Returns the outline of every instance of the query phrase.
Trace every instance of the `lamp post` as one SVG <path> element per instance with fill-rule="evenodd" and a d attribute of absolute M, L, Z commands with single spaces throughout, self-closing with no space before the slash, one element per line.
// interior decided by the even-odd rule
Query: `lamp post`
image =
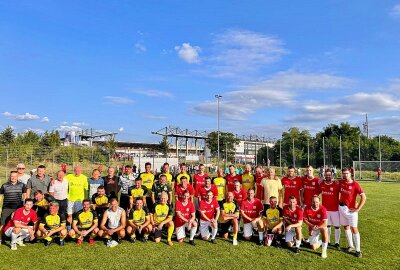
<path fill-rule="evenodd" d="M 222 97 L 221 95 L 217 94 L 216 93 L 215 97 L 217 100 L 217 168 L 219 169 L 220 151 L 220 125 L 219 120 L 220 122 L 219 115 L 219 108 L 220 100 Z"/>

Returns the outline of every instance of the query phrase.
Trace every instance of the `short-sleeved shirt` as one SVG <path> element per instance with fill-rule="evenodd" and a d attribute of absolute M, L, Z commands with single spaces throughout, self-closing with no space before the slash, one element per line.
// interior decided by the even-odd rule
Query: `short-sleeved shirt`
<path fill-rule="evenodd" d="M 251 202 L 248 200 L 243 201 L 241 207 L 241 211 L 243 211 L 245 215 L 252 219 L 259 217 L 261 212 L 263 211 L 263 205 L 260 199 L 255 198 L 253 202 Z M 244 224 L 246 224 L 252 222 L 244 217 L 243 216 L 243 220 Z"/>
<path fill-rule="evenodd" d="M 172 192 L 172 190 L 171 186 L 167 183 L 161 184 L 163 183 L 158 182 L 153 185 L 152 192 L 154 194 L 155 202 L 158 203 L 160 202 L 161 198 L 162 192 L 167 192 L 168 194 Z"/>
<path fill-rule="evenodd" d="M 180 180 L 182 176 L 186 176 L 187 178 L 188 183 L 191 183 L 192 181 L 191 176 L 189 174 L 185 173 L 179 173 L 175 178 L 175 180 L 176 184 L 180 184 L 181 181 Z"/>
<path fill-rule="evenodd" d="M 224 201 L 221 210 L 221 212 L 223 212 L 226 214 L 239 214 L 240 210 L 240 208 L 237 202 L 233 201 L 234 202 L 228 202 Z M 220 217 L 220 223 L 225 223 L 230 221 L 228 220 L 223 221 L 222 215 Z"/>
<path fill-rule="evenodd" d="M 210 188 L 206 188 L 204 185 L 203 187 L 199 189 L 197 196 L 201 198 L 201 200 L 206 200 L 207 196 L 207 192 L 211 190 L 213 192 L 214 198 L 217 198 L 218 196 L 218 191 L 215 185 L 211 184 Z"/>
<path fill-rule="evenodd" d="M 142 187 L 137 188 L 134 186 L 129 188 L 129 196 L 136 199 L 140 197 L 143 197 L 147 195 L 148 191 L 147 187 L 142 185 L 140 186 Z"/>
<path fill-rule="evenodd" d="M 103 177 L 104 182 L 105 186 L 105 190 L 108 195 L 118 196 L 117 195 L 120 189 L 120 187 L 118 184 L 118 176 L 115 175 L 111 178 L 108 176 Z"/>
<path fill-rule="evenodd" d="M 319 186 L 322 196 L 322 204 L 327 210 L 328 211 L 338 211 L 339 200 L 340 184 L 336 181 L 331 181 L 329 184 L 324 181 L 319 182 Z"/>
<path fill-rule="evenodd" d="M 62 181 L 56 180 L 55 180 L 53 184 L 51 184 L 49 188 L 49 192 L 54 193 L 54 198 L 57 200 L 64 200 L 67 198 L 69 185 L 67 179 L 63 179 Z"/>
<path fill-rule="evenodd" d="M 296 198 L 297 202 L 300 202 L 300 190 L 304 188 L 303 187 L 302 181 L 300 177 L 295 177 L 292 179 L 291 179 L 288 177 L 284 177 L 281 182 L 284 189 L 284 201 L 282 201 L 286 204 L 288 204 L 289 200 L 289 197 L 293 196 Z"/>
<path fill-rule="evenodd" d="M 247 199 L 247 195 L 246 191 L 242 188 L 241 187 L 239 191 L 234 190 L 233 192 L 234 198 L 238 205 L 241 207 L 243 201 Z"/>
<path fill-rule="evenodd" d="M 47 193 L 50 185 L 51 181 L 50 177 L 46 176 L 41 180 L 36 176 L 32 176 L 28 181 L 27 185 L 27 189 L 31 189 L 31 193 L 30 197 L 33 199 L 34 197 L 34 193 L 39 190 L 40 190 L 44 193 Z"/>
<path fill-rule="evenodd" d="M 195 174 L 193 178 L 193 186 L 196 190 L 198 188 L 196 187 L 201 187 L 205 185 L 205 179 L 208 175 L 209 174 L 198 175 L 200 174 Z"/>
<path fill-rule="evenodd" d="M 278 207 L 274 208 L 270 208 L 266 209 L 263 214 L 267 220 L 268 228 L 268 229 L 272 229 L 277 225 L 278 225 L 283 218 L 282 211 L 282 209 Z"/>
<path fill-rule="evenodd" d="M 26 191 L 26 187 L 23 183 L 19 182 L 14 183 L 13 185 L 10 181 L 8 182 L 3 184 L 0 189 L 0 194 L 3 194 L 4 198 L 3 199 L 3 204 L 2 208 L 11 209 L 16 209 L 22 206 L 23 205 L 22 196 Z"/>
<path fill-rule="evenodd" d="M 319 195 L 320 191 L 319 188 L 319 184 L 320 178 L 314 177 L 316 178 L 310 179 L 306 178 L 308 177 L 304 177 L 302 178 L 303 186 L 303 204 L 308 206 L 312 204 L 312 197 L 315 195 Z"/>
<path fill-rule="evenodd" d="M 146 186 L 149 191 L 151 191 L 153 186 L 155 177 L 154 174 L 150 173 L 150 172 L 148 173 L 144 172 L 139 175 L 139 178 L 142 179 L 142 185 Z"/>
<path fill-rule="evenodd" d="M 254 196 L 262 201 L 263 201 L 264 198 L 263 197 L 264 193 L 263 188 L 261 184 L 262 179 L 266 178 L 267 176 L 266 174 L 262 174 L 259 178 L 256 173 L 255 177 L 256 185 L 256 196 Z"/>
<path fill-rule="evenodd" d="M 42 219 L 44 217 L 48 210 L 49 204 L 52 201 L 54 201 L 54 198 L 47 194 L 46 194 L 42 200 L 40 201 L 34 200 L 34 205 L 32 209 L 35 210 L 38 216 L 38 217 Z"/>
<path fill-rule="evenodd" d="M 48 230 L 58 229 L 61 226 L 66 225 L 66 220 L 65 215 L 59 214 L 58 213 L 54 215 L 47 213 L 44 217 L 40 222 L 41 226 L 42 225 Z"/>
<path fill-rule="evenodd" d="M 86 176 L 82 174 L 78 176 L 77 176 L 73 174 L 66 175 L 66 179 L 68 180 L 68 195 L 67 197 L 69 201 L 78 202 L 82 202 L 85 198 L 85 193 L 88 189 L 88 181 Z"/>
<path fill-rule="evenodd" d="M 222 177 L 215 177 L 212 182 L 216 187 L 218 192 L 217 201 L 221 201 L 225 199 L 226 189 L 226 179 Z"/>
<path fill-rule="evenodd" d="M 187 184 L 187 187 L 185 188 L 180 184 L 175 186 L 175 196 L 178 196 L 178 200 L 181 201 L 183 201 L 184 197 L 184 193 L 187 189 L 190 193 L 190 196 L 194 196 L 195 193 L 194 190 L 193 186 L 191 184 Z M 191 201 L 191 198 L 188 199 Z"/>
<path fill-rule="evenodd" d="M 100 177 L 96 180 L 91 178 L 90 177 L 88 181 L 89 187 L 89 197 L 90 199 L 93 195 L 93 194 L 97 193 L 97 189 L 99 186 L 103 186 L 105 185 L 104 180 L 102 177 Z"/>
<path fill-rule="evenodd" d="M 254 188 L 254 184 L 255 180 L 254 175 L 250 174 L 252 173 L 247 173 L 242 175 L 242 185 L 243 189 L 247 192 L 250 188 Z"/>
<path fill-rule="evenodd" d="M 156 178 L 159 179 L 159 178 L 162 174 L 166 176 L 166 180 L 167 180 L 166 182 L 172 186 L 172 181 L 173 183 L 174 178 L 171 173 L 167 172 L 169 173 L 162 173 L 158 174 Z"/>
<path fill-rule="evenodd" d="M 292 224 L 298 223 L 298 222 L 303 220 L 303 209 L 302 211 L 301 207 L 298 206 L 297 205 L 295 210 L 290 209 L 288 205 L 286 205 L 283 209 L 283 217 L 284 217 L 289 220 Z"/>
<path fill-rule="evenodd" d="M 168 218 L 172 218 L 173 217 L 172 208 L 167 204 L 163 205 L 161 204 L 157 204 L 155 207 L 153 217 L 154 217 L 154 221 L 156 225 L 160 224 L 163 221 Z"/>
<path fill-rule="evenodd" d="M 175 208 L 175 212 L 179 212 L 185 219 L 189 220 L 192 214 L 195 213 L 195 208 L 193 202 L 189 201 L 185 206 L 181 201 L 177 201 L 176 204 Z M 186 223 L 186 222 L 179 218 L 178 215 L 175 215 L 175 225 L 176 227 L 180 227 Z"/>
<path fill-rule="evenodd" d="M 356 208 L 357 199 L 357 195 L 365 194 L 359 183 L 355 181 L 350 182 L 352 183 L 348 183 L 344 180 L 341 180 L 343 181 L 340 181 L 340 197 L 339 202 L 345 204 L 349 207 L 348 208 L 352 209 Z"/>
<path fill-rule="evenodd" d="M 120 190 L 121 194 L 126 195 L 130 194 L 129 193 L 129 188 L 133 186 L 134 184 L 134 179 L 135 179 L 133 175 L 128 175 L 124 174 L 119 177 L 118 185 L 122 188 Z"/>
<path fill-rule="evenodd" d="M 135 209 L 131 211 L 130 211 L 128 219 L 129 221 L 134 223 L 136 225 L 141 225 L 145 223 L 146 222 L 146 218 L 148 218 L 150 217 L 150 213 L 148 212 L 147 208 L 143 208 L 139 210 Z"/>
<path fill-rule="evenodd" d="M 321 205 L 318 209 L 314 209 L 310 206 L 306 207 L 304 211 L 304 220 L 306 220 L 312 224 L 317 226 L 321 225 L 324 221 L 325 220 L 327 220 L 327 211 L 325 207 Z"/>
<path fill-rule="evenodd" d="M 75 213 L 73 219 L 73 223 L 78 226 L 79 229 L 88 229 L 93 226 L 94 222 L 98 219 L 97 214 L 95 211 L 91 210 L 85 211 L 82 209 L 81 210 Z"/>
<path fill-rule="evenodd" d="M 214 218 L 216 209 L 218 209 L 220 208 L 218 203 L 216 199 L 214 197 L 210 203 L 205 200 L 202 200 L 200 204 L 200 211 L 204 213 L 207 218 L 212 219 Z M 201 220 L 205 220 L 201 215 Z"/>
<path fill-rule="evenodd" d="M 277 199 L 278 204 L 279 202 L 279 190 L 281 190 L 283 189 L 282 182 L 279 180 L 264 178 L 261 183 L 262 186 L 264 191 L 264 199 L 263 203 L 266 204 L 270 205 L 269 201 L 271 196 L 275 196 Z"/>
<path fill-rule="evenodd" d="M 242 183 L 242 176 L 238 174 L 236 174 L 233 176 L 229 174 L 225 176 L 227 186 L 227 190 L 228 192 L 232 192 L 234 189 L 234 182 L 236 181 L 240 181 L 238 182 Z"/>
<path fill-rule="evenodd" d="M 93 204 L 96 206 L 95 209 L 96 212 L 98 216 L 102 216 L 104 213 L 108 208 L 109 202 L 109 198 L 105 195 L 104 195 L 100 197 L 96 192 L 92 197 L 91 199 Z"/>
<path fill-rule="evenodd" d="M 9 220 L 4 229 L 4 231 L 7 231 L 8 228 L 13 227 L 14 227 L 14 221 L 18 221 L 20 224 L 25 226 L 32 222 L 34 223 L 38 221 L 38 219 L 37 215 L 35 211 L 31 209 L 26 215 L 23 206 L 15 211 L 13 216 L 12 219 Z"/>
<path fill-rule="evenodd" d="M 23 183 L 23 184 L 27 185 L 29 178 L 30 180 L 30 175 L 26 174 L 21 175 L 23 176 L 18 176 L 18 181 Z"/>

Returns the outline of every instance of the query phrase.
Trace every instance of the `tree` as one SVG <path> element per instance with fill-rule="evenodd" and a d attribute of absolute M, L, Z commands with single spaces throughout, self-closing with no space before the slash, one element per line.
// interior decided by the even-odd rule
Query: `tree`
<path fill-rule="evenodd" d="M 7 128 L 3 130 L 0 134 L 0 144 L 4 146 L 7 146 L 13 143 L 15 139 L 15 136 L 14 131 L 11 127 L 7 127 Z"/>
<path fill-rule="evenodd" d="M 33 145 L 38 145 L 40 140 L 40 136 L 34 132 L 30 130 L 26 132 L 21 134 L 18 134 L 16 138 L 15 139 L 15 143 L 18 145 L 30 145 L 35 146 Z"/>
<path fill-rule="evenodd" d="M 113 135 L 112 136 L 111 135 L 107 141 L 106 140 L 105 147 L 107 151 L 110 155 L 114 155 L 116 151 L 117 145 L 117 141 L 116 143 L 115 139 Z"/>
<path fill-rule="evenodd" d="M 169 152 L 170 147 L 169 143 L 167 139 L 167 136 L 164 136 L 162 140 L 162 142 L 161 140 L 158 147 L 159 151 L 161 151 L 163 153 L 164 157 L 167 157 Z"/>
<path fill-rule="evenodd" d="M 233 133 L 225 132 L 220 132 L 219 142 L 220 155 L 220 159 L 223 159 L 226 155 L 228 159 L 228 160 L 232 160 L 234 157 L 236 147 L 239 143 L 240 141 Z M 208 134 L 207 145 L 207 146 L 210 150 L 212 155 L 217 156 L 218 152 L 218 132 L 215 131 Z"/>
<path fill-rule="evenodd" d="M 60 146 L 61 145 L 61 141 L 60 136 L 58 131 L 51 131 L 50 133 L 46 131 L 41 137 L 40 140 L 40 145 L 46 147 L 56 148 Z"/>

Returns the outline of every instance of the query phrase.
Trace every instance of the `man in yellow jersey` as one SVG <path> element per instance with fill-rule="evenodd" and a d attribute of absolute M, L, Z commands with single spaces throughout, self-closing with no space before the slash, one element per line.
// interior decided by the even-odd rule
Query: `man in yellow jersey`
<path fill-rule="evenodd" d="M 148 192 L 146 195 L 146 204 L 149 210 L 151 211 L 154 206 L 151 199 L 152 195 L 152 188 L 154 184 L 155 177 L 153 173 L 151 171 L 151 164 L 152 163 L 149 162 L 145 163 L 145 172 L 141 173 L 138 178 L 142 179 L 142 185 L 146 187 L 148 191 Z"/>
<path fill-rule="evenodd" d="M 86 199 L 83 202 L 83 209 L 74 214 L 72 228 L 68 233 L 70 237 L 77 240 L 77 244 L 78 246 L 82 244 L 83 240 L 89 238 L 90 245 L 94 245 L 94 238 L 96 237 L 99 230 L 98 227 L 98 220 L 97 215 L 95 211 L 90 209 L 90 200 Z"/>
<path fill-rule="evenodd" d="M 39 239 L 43 239 L 45 246 L 49 246 L 54 238 L 59 237 L 59 245 L 62 246 L 64 245 L 64 240 L 67 235 L 66 224 L 66 220 L 64 215 L 58 215 L 59 205 L 57 202 L 51 202 L 49 205 L 49 211 L 40 222 L 39 228 L 36 234 Z"/>
<path fill-rule="evenodd" d="M 132 243 L 136 241 L 136 234 L 142 235 L 142 242 L 148 242 L 148 236 L 152 229 L 150 214 L 144 206 L 144 198 L 138 197 L 135 201 L 135 208 L 130 211 L 129 215 L 126 229 L 126 233 L 130 236 L 130 240 Z"/>
<path fill-rule="evenodd" d="M 223 201 L 225 200 L 226 190 L 226 180 L 224 177 L 223 169 L 221 168 L 220 167 L 217 171 L 217 178 L 216 176 L 213 180 L 213 183 L 216 187 L 218 191 L 217 201 L 221 209 L 222 207 Z"/>
<path fill-rule="evenodd" d="M 282 210 L 281 208 L 277 206 L 277 199 L 275 196 L 271 196 L 270 199 L 269 204 L 270 202 L 270 208 L 266 209 L 264 212 L 264 222 L 266 230 L 265 235 L 265 242 L 267 246 L 269 246 L 274 242 L 275 246 L 279 248 L 281 246 L 280 239 L 281 234 L 282 236 L 283 218 Z"/>
<path fill-rule="evenodd" d="M 143 185 L 142 184 L 142 179 L 138 178 L 136 179 L 135 180 L 135 185 L 129 189 L 130 203 L 129 209 L 132 209 L 136 202 L 137 198 L 141 198 L 142 202 L 144 207 L 146 207 L 146 197 L 148 193 L 148 192 L 147 188 Z"/>
<path fill-rule="evenodd" d="M 100 230 L 98 231 L 98 235 L 103 238 L 107 240 L 107 247 L 116 247 L 125 236 L 126 218 L 126 213 L 124 209 L 118 206 L 118 202 L 117 198 L 110 198 L 110 208 L 105 211 L 100 225 Z"/>
<path fill-rule="evenodd" d="M 106 195 L 104 186 L 99 186 L 97 189 L 97 193 L 93 194 L 92 199 L 91 197 L 92 203 L 92 208 L 95 210 L 99 220 L 102 220 L 103 215 L 105 211 L 109 208 L 109 199 Z"/>
<path fill-rule="evenodd" d="M 67 220 L 69 224 L 72 224 L 72 215 L 78 211 L 82 209 L 82 202 L 85 197 L 85 192 L 89 191 L 88 190 L 88 180 L 86 176 L 81 173 L 81 166 L 75 166 L 74 170 L 74 174 L 69 174 L 65 177 L 68 181 L 68 194 L 67 198 L 68 200 L 67 213 L 68 215 Z"/>
<path fill-rule="evenodd" d="M 245 167 L 245 169 L 242 175 L 242 185 L 243 189 L 247 192 L 250 188 L 255 188 L 254 183 L 255 185 L 255 179 L 251 172 L 252 170 L 251 166 L 250 164 L 246 164 Z"/>
<path fill-rule="evenodd" d="M 228 239 L 228 231 L 230 226 L 232 226 L 233 238 L 233 245 L 238 245 L 237 239 L 237 235 L 239 226 L 238 218 L 239 219 L 240 208 L 236 202 L 234 200 L 234 195 L 232 192 L 228 192 L 226 200 L 223 204 L 223 205 L 221 209 L 221 214 L 219 218 L 220 223 L 221 227 L 221 232 L 223 235 L 224 239 Z"/>
<path fill-rule="evenodd" d="M 186 163 L 182 163 L 180 166 L 180 172 L 175 178 L 175 184 L 180 184 L 180 179 L 182 176 L 186 176 L 189 184 L 193 183 L 192 182 L 192 179 L 190 175 L 187 172 L 187 167 Z"/>
<path fill-rule="evenodd" d="M 159 179 L 160 175 L 164 174 L 167 178 L 167 183 L 173 188 L 174 186 L 173 177 L 171 173 L 170 172 L 170 168 L 169 163 L 164 163 L 162 167 L 162 170 L 160 174 L 158 174 L 157 179 Z"/>
<path fill-rule="evenodd" d="M 155 243 L 159 243 L 161 239 L 162 233 L 163 228 L 166 227 L 168 231 L 168 237 L 167 242 L 169 246 L 173 246 L 172 239 L 172 235 L 174 231 L 174 227 L 173 218 L 172 208 L 168 203 L 168 193 L 162 191 L 160 203 L 155 206 L 151 221 L 155 238 Z"/>

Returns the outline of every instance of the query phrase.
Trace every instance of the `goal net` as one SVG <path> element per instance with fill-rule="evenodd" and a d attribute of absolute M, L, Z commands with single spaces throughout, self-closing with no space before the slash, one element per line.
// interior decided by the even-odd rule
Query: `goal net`
<path fill-rule="evenodd" d="M 353 161 L 354 175 L 355 179 L 363 180 L 378 181 L 400 181 L 400 161 Z"/>

